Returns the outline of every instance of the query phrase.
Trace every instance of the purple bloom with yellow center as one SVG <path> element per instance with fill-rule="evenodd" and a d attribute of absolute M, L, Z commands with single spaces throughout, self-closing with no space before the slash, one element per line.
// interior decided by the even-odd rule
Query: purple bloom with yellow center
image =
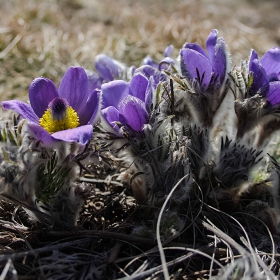
<path fill-rule="evenodd" d="M 52 81 L 43 77 L 39 77 L 32 81 L 29 88 L 29 97 L 30 105 L 20 101 L 15 100 L 5 101 L 1 103 L 4 109 L 10 109 L 15 111 L 25 119 L 29 121 L 29 126 L 32 131 L 40 140 L 46 144 L 51 143 L 56 140 L 61 140 L 69 142 L 76 142 L 85 145 L 91 138 L 93 130 L 93 125 L 97 120 L 99 116 L 100 91 L 93 89 L 89 86 L 89 79 L 85 71 L 82 67 L 70 67 L 66 72 L 62 79 L 58 90 Z"/>
<path fill-rule="evenodd" d="M 229 69 L 229 61 L 227 53 L 225 41 L 222 37 L 217 38 L 218 31 L 215 29 L 213 29 L 208 37 L 206 41 L 206 46 L 207 52 L 199 45 L 195 43 L 188 43 L 181 49 L 180 56 L 180 60 L 182 75 L 198 85 L 201 92 L 205 92 L 209 87 L 215 85 L 215 88 L 223 86 L 226 81 L 227 77 L 227 73 Z"/>
<path fill-rule="evenodd" d="M 154 79 L 149 79 L 141 73 L 136 73 L 130 81 L 129 83 L 122 80 L 116 80 L 103 84 L 101 88 L 102 94 L 102 107 L 101 112 L 106 121 L 112 126 L 117 133 L 120 133 L 119 125 L 127 127 L 135 132 L 141 132 L 145 124 L 147 124 L 149 116 L 148 113 L 151 100 L 151 93 L 153 89 Z"/>
<path fill-rule="evenodd" d="M 272 106 L 278 105 L 280 102 L 280 48 L 274 47 L 269 50 L 263 55 L 260 60 L 256 51 L 252 50 L 251 55 L 249 61 L 249 70 L 251 74 L 252 72 L 253 77 L 253 81 L 248 90 L 248 94 L 251 96 L 258 94 L 263 97 L 266 97 L 269 102 L 270 102 Z"/>

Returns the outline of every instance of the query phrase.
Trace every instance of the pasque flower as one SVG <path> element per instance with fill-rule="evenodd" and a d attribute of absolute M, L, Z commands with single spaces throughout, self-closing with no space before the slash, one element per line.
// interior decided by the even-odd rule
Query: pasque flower
<path fill-rule="evenodd" d="M 251 55 L 249 61 L 249 72 L 253 75 L 253 79 L 252 83 L 249 88 L 248 91 L 249 96 L 254 96 L 256 93 L 263 97 L 266 97 L 270 103 L 274 106 L 280 103 L 280 48 L 274 47 L 269 50 L 258 60 L 258 55 L 256 51 L 252 50 Z"/>
<path fill-rule="evenodd" d="M 158 63 L 152 59 L 149 55 L 145 57 L 142 63 L 144 65 L 148 65 L 153 67 L 159 70 L 163 70 L 168 69 L 168 68 L 171 64 L 174 65 L 175 63 L 173 59 L 170 56 L 173 49 L 173 48 L 172 44 L 165 49 L 164 54 L 165 58 L 163 59 Z"/>
<path fill-rule="evenodd" d="M 4 101 L 1 106 L 5 109 L 9 109 L 13 110 L 19 114 L 25 119 L 29 121 L 29 125 L 34 134 L 45 143 L 49 143 L 56 140 L 61 140 L 69 142 L 77 142 L 83 145 L 90 140 L 93 130 L 92 124 L 96 122 L 98 117 L 100 94 L 98 90 L 90 90 L 88 77 L 85 71 L 82 67 L 70 67 L 66 72 L 62 79 L 58 90 L 52 81 L 43 77 L 39 77 L 32 81 L 29 88 L 29 97 L 30 105 L 26 103 L 16 100 Z"/>
<path fill-rule="evenodd" d="M 228 65 L 229 64 L 228 59 L 225 41 L 222 37 L 217 38 L 218 31 L 214 29 L 210 33 L 206 41 L 206 46 L 207 52 L 199 45 L 195 43 L 189 43 L 185 44 L 180 53 L 180 57 L 181 71 L 183 76 L 189 79 L 189 80 L 198 84 L 201 92 L 205 92 L 211 85 L 215 85 L 215 88 L 222 86 L 225 82 L 227 77 Z"/>
<path fill-rule="evenodd" d="M 114 128 L 116 132 L 120 132 L 118 123 L 122 126 L 127 126 L 131 129 L 136 132 L 140 132 L 148 120 L 148 106 L 150 94 L 152 87 L 147 77 L 145 77 L 142 73 L 138 73 L 133 76 L 133 78 L 128 82 L 121 80 L 117 80 L 107 83 L 103 84 L 101 88 L 102 94 L 102 108 L 101 112 L 106 121 Z"/>
<path fill-rule="evenodd" d="M 251 129 L 258 125 L 259 135 L 255 142 L 258 148 L 263 149 L 269 142 L 272 133 L 280 129 L 279 115 L 278 111 L 280 103 L 280 48 L 274 47 L 270 49 L 259 59 L 256 51 L 252 49 L 247 68 L 245 63 L 243 63 L 244 66 L 238 71 L 242 71 L 242 75 L 246 77 L 239 87 L 239 92 L 244 92 L 239 99 L 235 100 L 235 111 L 238 118 L 238 128 L 237 137 L 241 138 Z M 235 85 L 237 78 L 235 74 Z"/>
<path fill-rule="evenodd" d="M 95 58 L 95 67 L 98 72 L 99 75 L 103 82 L 113 81 L 114 80 L 131 78 L 134 72 L 135 68 L 134 66 L 128 67 L 124 64 L 116 60 L 111 58 L 108 56 L 104 54 L 98 54 Z"/>
<path fill-rule="evenodd" d="M 111 81 L 115 79 L 121 78 L 123 73 L 125 69 L 125 65 L 115 60 L 104 54 L 100 54 L 95 57 L 95 66 L 99 74 L 103 79 L 107 81 Z"/>

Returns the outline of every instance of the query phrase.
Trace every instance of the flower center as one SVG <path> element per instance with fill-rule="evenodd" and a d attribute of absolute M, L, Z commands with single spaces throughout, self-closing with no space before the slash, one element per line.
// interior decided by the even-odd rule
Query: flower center
<path fill-rule="evenodd" d="M 55 98 L 49 103 L 48 108 L 44 113 L 42 117 L 39 120 L 39 124 L 46 130 L 51 134 L 55 132 L 68 129 L 75 128 L 79 125 L 79 118 L 76 112 L 68 103 L 65 99 L 61 98 Z"/>

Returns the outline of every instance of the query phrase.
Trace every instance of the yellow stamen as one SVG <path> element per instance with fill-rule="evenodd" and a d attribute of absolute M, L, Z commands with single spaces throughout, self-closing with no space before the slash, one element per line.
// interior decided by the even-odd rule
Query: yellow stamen
<path fill-rule="evenodd" d="M 52 114 L 52 112 L 50 108 L 47 109 L 43 115 L 39 120 L 39 124 L 46 130 L 51 134 L 55 132 L 68 129 L 75 128 L 79 125 L 79 118 L 77 114 L 74 109 L 70 106 L 66 108 L 65 116 L 63 118 L 59 119 L 55 119 Z"/>

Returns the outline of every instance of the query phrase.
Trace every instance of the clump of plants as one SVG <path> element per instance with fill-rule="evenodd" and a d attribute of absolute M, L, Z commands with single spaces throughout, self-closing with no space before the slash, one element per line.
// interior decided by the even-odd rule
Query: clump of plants
<path fill-rule="evenodd" d="M 280 113 L 280 48 L 272 48 L 261 57 L 252 49 L 248 59 L 233 67 L 224 39 L 218 36 L 218 30 L 212 30 L 206 40 L 206 49 L 195 43 L 186 43 L 178 54 L 173 55 L 171 46 L 167 47 L 161 61 L 155 61 L 148 55 L 140 67 L 128 66 L 104 54 L 97 55 L 94 69 L 71 67 L 67 70 L 58 87 L 48 78 L 38 77 L 29 86 L 29 103 L 15 100 L 2 101 L 2 109 L 15 111 L 19 116 L 10 121 L 2 121 L 0 137 L 1 141 L 0 190 L 3 197 L 17 207 L 13 215 L 14 227 L 23 232 L 34 232 L 29 242 L 36 245 L 39 238 L 79 238 L 66 245 L 60 240 L 57 250 L 49 245 L 41 247 L 28 273 L 56 279 L 72 279 L 88 270 L 91 279 L 111 278 L 136 279 L 175 279 L 180 276 L 222 279 L 275 279 L 279 271 L 278 246 L 279 236 L 279 183 L 280 169 L 277 159 L 277 145 L 272 146 L 277 140 Z M 19 263 L 25 255 L 32 262 L 33 252 L 21 249 L 15 256 L 8 253 L 0 256 L 0 260 L 8 266 L 7 275 L 13 266 L 18 274 L 24 273 Z M 54 260 L 63 268 L 59 271 L 50 265 Z M 71 247 L 74 243 L 80 245 L 77 251 Z"/>

